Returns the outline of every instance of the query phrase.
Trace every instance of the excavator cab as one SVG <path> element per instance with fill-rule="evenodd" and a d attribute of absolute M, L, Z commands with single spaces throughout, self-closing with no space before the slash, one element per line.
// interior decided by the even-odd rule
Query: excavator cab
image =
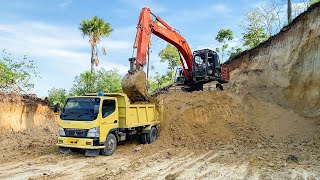
<path fill-rule="evenodd" d="M 193 71 L 191 76 L 192 80 L 190 84 L 187 82 L 182 68 L 178 68 L 176 69 L 175 78 L 175 84 L 178 85 L 185 85 L 185 89 L 190 91 L 197 90 L 202 90 L 203 88 L 203 84 L 213 81 L 217 81 L 220 88 L 222 83 L 226 83 L 229 78 L 230 77 L 225 77 L 223 73 L 225 73 L 225 68 L 221 67 L 219 57 L 215 51 L 208 49 L 201 49 L 203 50 L 198 50 L 193 52 L 193 63 L 192 61 Z"/>
<path fill-rule="evenodd" d="M 202 50 L 198 50 L 193 52 L 193 80 L 194 82 L 203 81 L 213 81 L 221 79 L 221 69 L 220 65 L 219 58 L 216 52 L 208 49 L 204 49 Z"/>

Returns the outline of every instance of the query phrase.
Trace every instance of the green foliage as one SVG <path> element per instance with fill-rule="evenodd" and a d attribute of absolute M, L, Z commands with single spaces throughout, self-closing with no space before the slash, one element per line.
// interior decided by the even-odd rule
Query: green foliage
<path fill-rule="evenodd" d="M 27 55 L 24 55 L 22 59 L 20 60 L 13 60 L 13 58 L 11 54 L 6 52 L 5 50 L 1 51 L 3 52 L 2 57 L 0 63 L 0 91 L 9 92 L 13 91 L 19 93 L 25 92 L 30 90 L 34 87 L 34 83 L 31 82 L 31 78 L 34 77 L 39 77 L 39 75 L 36 67 L 33 60 L 30 60 Z"/>
<path fill-rule="evenodd" d="M 68 94 L 66 90 L 61 88 L 60 89 L 56 88 L 53 87 L 53 88 L 48 91 L 48 95 L 50 104 L 53 105 L 54 105 L 58 103 L 62 106 L 63 106 L 67 99 L 69 95 Z"/>
<path fill-rule="evenodd" d="M 234 39 L 232 30 L 228 29 L 227 30 L 223 29 L 221 29 L 218 33 L 215 39 L 219 42 L 221 43 L 232 40 Z"/>
<path fill-rule="evenodd" d="M 107 22 L 101 18 L 99 18 L 96 16 L 92 17 L 94 18 L 82 20 L 80 23 L 80 27 L 79 28 L 83 36 L 85 36 L 89 37 L 90 41 L 91 44 L 95 45 L 100 42 L 101 38 L 102 37 L 106 37 L 110 35 L 110 34 L 113 30 L 108 22 Z"/>
<path fill-rule="evenodd" d="M 267 39 L 267 35 L 264 28 L 261 24 L 261 16 L 257 9 L 252 9 L 254 10 L 248 11 L 245 13 L 246 23 L 243 27 L 245 32 L 243 34 L 243 39 L 244 43 L 243 45 L 249 47 L 247 48 L 251 49 L 255 47 Z"/>
<path fill-rule="evenodd" d="M 149 93 L 152 94 L 157 88 L 161 88 L 169 85 L 172 83 L 171 76 L 172 78 L 172 71 L 167 71 L 167 74 L 163 75 L 161 75 L 157 72 L 156 71 L 155 76 L 151 77 L 148 81 L 149 88 L 148 89 Z"/>
<path fill-rule="evenodd" d="M 310 0 L 310 3 L 311 5 L 316 3 L 320 2 L 320 0 Z"/>
<path fill-rule="evenodd" d="M 80 75 L 75 77 L 73 86 L 70 91 L 70 94 L 74 96 L 79 95 L 84 95 L 87 93 L 94 93 L 96 89 L 95 85 L 96 79 L 96 78 L 95 74 L 88 71 L 86 71 L 80 74 Z"/>
<path fill-rule="evenodd" d="M 161 59 L 160 62 L 168 62 L 168 68 L 170 71 L 170 76 L 168 77 L 171 77 L 171 81 L 174 81 L 174 70 L 177 66 L 181 65 L 180 56 L 178 50 L 173 46 L 169 44 L 168 44 L 165 49 L 161 50 L 158 55 L 160 58 Z"/>
<path fill-rule="evenodd" d="M 115 69 L 106 71 L 106 70 L 102 68 L 98 72 L 97 70 L 96 77 L 97 77 L 96 86 L 97 87 L 96 92 L 100 92 L 100 91 L 105 93 L 122 92 L 121 83 L 121 76 L 118 71 L 118 70 Z"/>
<path fill-rule="evenodd" d="M 265 34 L 264 29 L 263 27 L 250 27 L 247 32 L 243 34 L 244 46 L 246 46 L 250 49 L 251 49 L 259 45 L 259 44 L 267 39 L 267 35 Z"/>
<path fill-rule="evenodd" d="M 221 56 L 222 62 L 224 57 L 225 51 L 228 48 L 229 44 L 228 46 L 227 42 L 234 39 L 233 33 L 232 30 L 228 29 L 227 30 L 223 29 L 221 29 L 218 33 L 216 37 L 215 38 L 221 45 L 221 47 L 220 48 L 216 48 L 216 51 L 219 53 L 221 50 Z"/>
<path fill-rule="evenodd" d="M 97 45 L 101 40 L 102 37 L 108 37 L 111 33 L 113 30 L 108 22 L 107 22 L 101 18 L 99 18 L 96 16 L 95 16 L 91 19 L 82 20 L 80 23 L 80 27 L 79 28 L 84 38 L 85 36 L 89 37 L 89 41 L 92 47 L 91 66 L 91 73 L 94 73 L 94 65 L 98 66 L 99 62 L 97 49 Z"/>
<path fill-rule="evenodd" d="M 232 47 L 230 51 L 228 51 L 229 58 L 233 58 L 234 57 L 242 52 L 242 49 L 240 47 L 234 48 L 236 47 Z"/>
<path fill-rule="evenodd" d="M 121 77 L 119 73 L 116 69 L 106 71 L 105 69 L 101 68 L 101 69 L 92 74 L 91 72 L 87 71 L 86 71 L 75 77 L 74 84 L 70 91 L 71 96 L 72 95 L 83 95 L 87 93 L 91 93 L 102 92 L 107 93 L 118 92 L 122 92 L 121 85 Z"/>

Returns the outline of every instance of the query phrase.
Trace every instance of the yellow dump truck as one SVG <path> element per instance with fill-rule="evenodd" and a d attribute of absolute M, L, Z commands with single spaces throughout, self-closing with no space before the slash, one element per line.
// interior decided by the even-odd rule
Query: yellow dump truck
<path fill-rule="evenodd" d="M 57 145 L 62 153 L 66 153 L 83 149 L 86 156 L 97 156 L 100 152 L 104 155 L 112 155 L 115 151 L 118 143 L 125 140 L 130 136 L 134 135 L 140 138 L 142 143 L 151 143 L 156 141 L 160 124 L 160 119 L 162 111 L 162 105 L 150 103 L 142 104 L 131 104 L 126 94 L 120 93 L 109 93 L 107 94 L 99 93 L 97 94 L 88 94 L 85 96 L 72 97 L 68 98 L 61 112 L 59 120 L 59 135 Z M 57 111 L 56 106 L 53 110 Z"/>

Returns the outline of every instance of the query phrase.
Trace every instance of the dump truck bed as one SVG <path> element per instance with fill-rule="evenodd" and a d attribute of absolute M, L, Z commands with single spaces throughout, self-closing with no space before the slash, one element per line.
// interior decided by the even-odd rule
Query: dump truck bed
<path fill-rule="evenodd" d="M 148 103 L 150 102 L 142 103 L 137 103 L 131 104 L 129 99 L 126 94 L 122 93 L 107 93 L 109 94 L 105 94 L 105 96 L 114 97 L 116 98 L 118 103 L 119 121 L 119 128 L 128 128 L 142 126 L 146 126 L 151 124 L 155 124 L 159 123 L 159 114 L 156 108 L 156 107 L 155 103 Z"/>

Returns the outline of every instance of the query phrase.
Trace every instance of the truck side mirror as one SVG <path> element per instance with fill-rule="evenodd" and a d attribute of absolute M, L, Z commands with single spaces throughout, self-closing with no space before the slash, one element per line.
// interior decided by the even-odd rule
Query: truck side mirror
<path fill-rule="evenodd" d="M 94 108 L 94 114 L 99 114 L 99 105 L 95 105 Z"/>
<path fill-rule="evenodd" d="M 54 105 L 53 108 L 54 113 L 58 113 L 60 106 L 60 104 L 58 103 Z"/>

